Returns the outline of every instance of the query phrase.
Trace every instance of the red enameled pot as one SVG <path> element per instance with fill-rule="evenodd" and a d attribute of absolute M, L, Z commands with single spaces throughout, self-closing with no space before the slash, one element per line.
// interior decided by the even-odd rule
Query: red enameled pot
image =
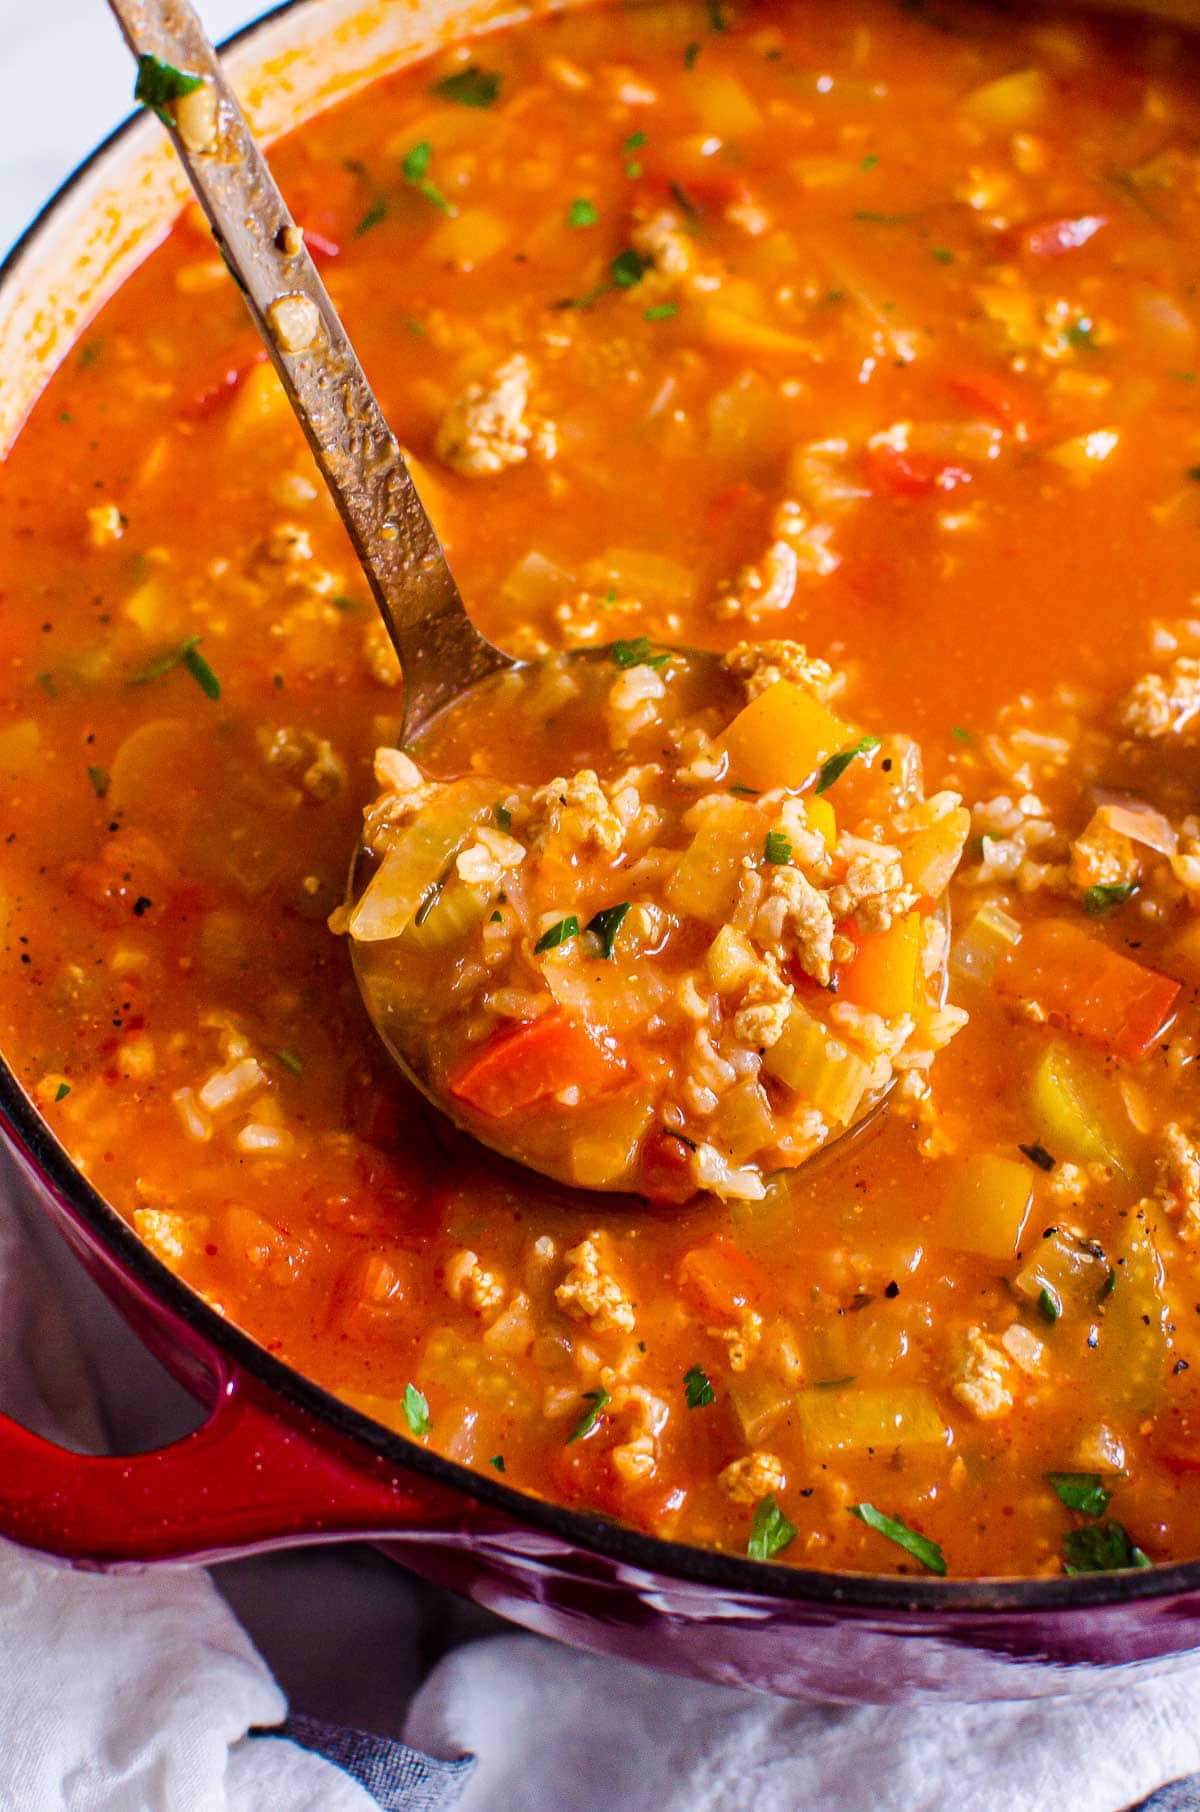
<path fill-rule="evenodd" d="M 526 1627 L 567 1641 L 712 1680 L 792 1695 L 881 1702 L 935 1695 L 966 1699 L 1033 1697 L 1107 1682 L 1115 1670 L 1163 1666 L 1200 1644 L 1200 1563 L 1094 1577 L 968 1582 L 836 1574 L 765 1564 L 663 1541 L 524 1496 L 423 1449 L 370 1420 L 274 1359 L 207 1306 L 156 1260 L 74 1166 L 10 1071 L 0 1063 L 0 1115 L 6 1137 L 48 1217 L 144 1342 L 209 1411 L 202 1427 L 170 1447 L 131 1457 L 83 1457 L 51 1445 L 0 1415 L 0 1534 L 77 1565 L 98 1568 L 225 1557 L 290 1544 L 368 1537 L 404 1564 Z M 0 269 L 0 454 L 11 443 L 38 391 L 97 309 L 161 236 L 186 197 L 182 178 L 157 124 L 138 118 L 113 135 L 52 201 Z M 451 35 L 513 21 L 525 10 L 493 0 L 295 0 L 239 36 L 230 48 L 230 63 L 253 120 L 268 138 Z"/>

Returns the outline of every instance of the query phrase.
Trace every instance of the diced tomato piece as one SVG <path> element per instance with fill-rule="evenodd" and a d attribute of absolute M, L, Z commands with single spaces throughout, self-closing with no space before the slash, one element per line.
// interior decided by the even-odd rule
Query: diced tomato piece
<path fill-rule="evenodd" d="M 1169 1022 L 1182 987 L 1179 982 L 1118 953 L 1071 922 L 1051 919 L 1032 925 L 995 980 L 1000 993 L 1036 1000 L 1056 1024 L 1128 1061 L 1137 1061 L 1149 1051 Z"/>
<path fill-rule="evenodd" d="M 627 1075 L 627 1066 L 612 1042 L 556 1011 L 498 1034 L 449 1080 L 450 1095 L 492 1118 L 502 1118 L 574 1085 L 586 1095 L 612 1087 Z"/>
<path fill-rule="evenodd" d="M 736 518 L 760 507 L 763 501 L 763 493 L 758 487 L 746 480 L 736 480 L 723 488 L 707 507 L 704 520 L 706 529 L 713 534 L 727 529 Z"/>
<path fill-rule="evenodd" d="M 726 1234 L 718 1233 L 684 1255 L 679 1267 L 679 1284 L 706 1313 L 733 1319 L 766 1293 L 767 1279 L 759 1266 L 738 1248 Z"/>
<path fill-rule="evenodd" d="M 939 491 L 949 492 L 972 481 L 972 474 L 963 467 L 939 460 L 927 453 L 882 444 L 868 448 L 865 459 L 865 475 L 874 492 L 901 497 L 919 497 L 932 495 Z"/>
<path fill-rule="evenodd" d="M 706 159 L 703 167 L 676 168 L 671 170 L 647 170 L 643 186 L 651 192 L 645 198 L 651 206 L 661 206 L 664 200 L 671 202 L 683 214 L 720 210 L 730 205 L 748 202 L 752 197 L 752 190 L 746 179 L 735 171 L 714 169 Z"/>
<path fill-rule="evenodd" d="M 230 362 L 215 379 L 183 406 L 180 413 L 191 420 L 202 420 L 214 414 L 229 403 L 250 371 L 266 358 L 265 351 L 260 350 L 237 362 Z"/>
<path fill-rule="evenodd" d="M 1038 438 L 1045 430 L 1045 421 L 1041 410 L 1022 384 L 1003 374 L 991 372 L 970 372 L 957 375 L 950 380 L 950 389 L 959 400 L 988 414 L 1016 439 L 1024 442 Z"/>
<path fill-rule="evenodd" d="M 1085 245 L 1108 225 L 1106 216 L 1095 214 L 1048 219 L 1025 226 L 1020 233 L 1020 248 L 1027 255 L 1038 258 L 1057 257 Z"/>

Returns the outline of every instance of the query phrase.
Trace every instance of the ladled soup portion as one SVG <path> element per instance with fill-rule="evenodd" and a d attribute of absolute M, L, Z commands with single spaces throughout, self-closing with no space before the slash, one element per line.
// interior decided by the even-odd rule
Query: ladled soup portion
<path fill-rule="evenodd" d="M 876 1572 L 1030 1574 L 1137 1567 L 1200 1553 L 1200 1120 L 1193 1069 L 1200 1029 L 1200 204 L 1196 49 L 1171 28 L 937 5 L 668 3 L 546 19 L 458 46 L 349 100 L 274 148 L 279 178 L 414 470 L 480 627 L 519 656 L 594 645 L 589 681 L 518 715 L 498 693 L 487 737 L 447 742 L 435 786 L 401 747 L 401 676 L 343 533 L 220 257 L 191 211 L 82 337 L 0 469 L 0 1049 L 75 1161 L 169 1267 L 266 1347 L 401 1433 L 524 1491 L 677 1539 L 797 1565 Z M 411 1007 L 461 1104 L 553 1142 L 567 1186 L 515 1172 L 439 1121 L 398 1076 L 360 1001 L 350 950 Z M 403 879 L 357 944 L 346 880 L 365 814 L 378 874 Z M 727 657 L 717 696 L 690 696 L 668 650 L 693 644 Z M 444 835 L 435 865 L 412 857 L 412 808 L 435 797 Z"/>

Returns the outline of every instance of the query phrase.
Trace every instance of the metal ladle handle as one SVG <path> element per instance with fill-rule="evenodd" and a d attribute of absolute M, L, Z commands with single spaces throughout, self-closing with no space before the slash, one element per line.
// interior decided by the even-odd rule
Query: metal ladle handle
<path fill-rule="evenodd" d="M 406 733 L 418 728 L 454 697 L 485 676 L 514 663 L 471 623 L 437 535 L 367 378 L 208 38 L 189 0 L 108 0 L 130 49 L 201 81 L 198 88 L 161 114 L 230 271 L 239 287 L 352 540 L 404 671 Z"/>

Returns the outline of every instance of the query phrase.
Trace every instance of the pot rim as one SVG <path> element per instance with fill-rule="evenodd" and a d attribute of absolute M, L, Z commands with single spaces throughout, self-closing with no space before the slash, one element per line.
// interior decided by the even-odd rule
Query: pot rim
<path fill-rule="evenodd" d="M 744 1597 L 824 1605 L 851 1612 L 1033 1614 L 1049 1611 L 1079 1612 L 1131 1602 L 1167 1600 L 1200 1590 L 1200 1559 L 1123 1572 L 1030 1578 L 943 1579 L 818 1570 L 760 1561 L 667 1539 L 524 1493 L 409 1440 L 360 1412 L 266 1350 L 252 1336 L 219 1314 L 150 1251 L 123 1217 L 103 1198 L 73 1162 L 0 1053 L 0 1127 L 20 1146 L 81 1222 L 129 1275 L 204 1343 L 343 1439 L 372 1450 L 393 1465 L 567 1543 L 636 1569 Z M 144 115 L 132 113 L 94 147 L 48 198 L 0 262 L 0 290 L 15 278 L 22 261 L 104 156 L 135 132 Z M 281 0 L 220 43 L 222 54 L 243 44 L 284 15 L 301 11 L 316 0 Z"/>

